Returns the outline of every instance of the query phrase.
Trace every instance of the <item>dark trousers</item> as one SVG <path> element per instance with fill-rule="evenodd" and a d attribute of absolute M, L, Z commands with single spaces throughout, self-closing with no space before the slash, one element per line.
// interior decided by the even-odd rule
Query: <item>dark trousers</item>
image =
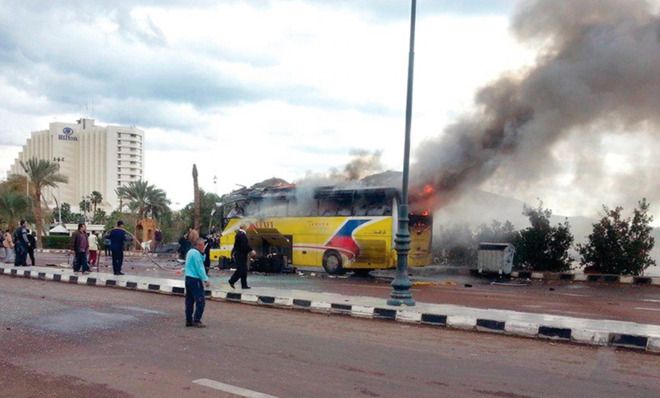
<path fill-rule="evenodd" d="M 247 255 L 243 256 L 239 256 L 243 258 L 236 257 L 236 270 L 229 280 L 230 283 L 233 284 L 240 279 L 241 281 L 241 285 L 243 288 L 248 287 L 247 280 Z"/>
<path fill-rule="evenodd" d="M 82 272 L 89 272 L 90 269 L 89 269 L 87 261 L 87 253 L 83 252 L 76 252 L 76 260 L 73 266 L 74 272 L 79 272 L 82 267 Z"/>
<path fill-rule="evenodd" d="M 112 259 L 113 273 L 116 275 L 120 273 L 122 268 L 123 262 L 123 250 L 113 250 L 111 251 L 112 255 Z"/>
<path fill-rule="evenodd" d="M 199 322 L 202 318 L 205 306 L 205 291 L 203 283 L 200 279 L 186 276 L 185 281 L 185 294 L 186 292 L 185 310 L 186 322 Z M 194 317 L 193 314 L 193 308 L 194 310 Z"/>
<path fill-rule="evenodd" d="M 32 248 L 28 249 L 28 253 L 31 263 L 32 266 L 35 266 L 36 264 L 34 254 L 34 248 L 30 247 Z"/>
<path fill-rule="evenodd" d="M 15 250 L 15 254 L 14 265 L 17 266 L 25 266 L 28 264 L 26 263 L 27 257 L 27 248 L 21 245 L 16 245 L 14 249 Z"/>

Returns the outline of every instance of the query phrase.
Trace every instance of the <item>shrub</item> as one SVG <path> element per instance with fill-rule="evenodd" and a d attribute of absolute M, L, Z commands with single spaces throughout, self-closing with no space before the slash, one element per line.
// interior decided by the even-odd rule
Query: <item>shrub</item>
<path fill-rule="evenodd" d="M 593 225 L 593 230 L 585 244 L 578 245 L 578 250 L 581 256 L 581 264 L 599 273 L 633 275 L 640 275 L 646 268 L 656 264 L 650 254 L 654 246 L 655 241 L 651 234 L 653 229 L 650 225 L 654 218 L 648 214 L 649 203 L 643 198 L 638 204 L 638 208 L 634 209 L 632 218 L 623 219 L 621 213 L 623 209 L 620 205 L 613 210 L 603 206 L 605 215 L 599 222 Z"/>
<path fill-rule="evenodd" d="M 550 223 L 551 210 L 542 208 L 542 201 L 537 208 L 524 207 L 523 214 L 529 218 L 531 226 L 521 231 L 514 244 L 516 251 L 514 262 L 515 266 L 541 271 L 559 272 L 569 270 L 572 259 L 568 253 L 569 249 L 574 241 L 574 237 L 570 231 L 570 225 L 567 220 L 553 227 Z"/>
<path fill-rule="evenodd" d="M 50 235 L 44 237 L 43 246 L 46 249 L 69 249 L 71 245 L 71 237 L 67 236 Z"/>

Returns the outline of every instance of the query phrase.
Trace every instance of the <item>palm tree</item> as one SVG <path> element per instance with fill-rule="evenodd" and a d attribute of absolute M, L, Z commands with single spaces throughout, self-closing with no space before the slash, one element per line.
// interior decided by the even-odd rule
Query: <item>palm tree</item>
<path fill-rule="evenodd" d="M 150 216 L 157 219 L 161 214 L 169 209 L 170 200 L 167 199 L 166 194 L 163 190 L 151 185 L 146 181 L 131 181 L 127 186 L 123 186 L 116 189 L 117 196 L 127 203 L 130 210 L 138 216 L 138 220 Z"/>
<path fill-rule="evenodd" d="M 9 229 L 13 229 L 17 225 L 17 221 L 24 217 L 24 214 L 29 210 L 29 198 L 23 194 L 7 188 L 0 189 L 0 220 L 6 222 Z"/>
<path fill-rule="evenodd" d="M 27 176 L 32 188 L 32 202 L 37 232 L 37 243 L 38 247 L 42 246 L 41 242 L 43 233 L 42 202 L 42 189 L 48 187 L 56 188 L 59 183 L 67 183 L 69 178 L 59 173 L 59 164 L 42 159 L 32 158 L 25 162 L 21 161 L 20 164 Z"/>
<path fill-rule="evenodd" d="M 96 214 L 97 206 L 101 204 L 103 201 L 103 197 L 101 193 L 97 191 L 92 191 L 91 195 L 90 196 L 90 201 L 93 206 L 93 214 Z"/>

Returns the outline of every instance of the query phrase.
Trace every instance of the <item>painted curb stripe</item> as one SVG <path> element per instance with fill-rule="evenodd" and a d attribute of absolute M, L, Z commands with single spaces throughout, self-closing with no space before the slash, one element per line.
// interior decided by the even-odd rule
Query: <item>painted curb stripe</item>
<path fill-rule="evenodd" d="M 181 287 L 172 287 L 172 294 L 184 295 L 185 293 L 185 288 Z"/>
<path fill-rule="evenodd" d="M 258 303 L 261 304 L 265 304 L 269 305 L 274 303 L 275 301 L 275 297 L 269 296 L 259 296 L 258 299 Z"/>
<path fill-rule="evenodd" d="M 88 285 L 96 285 L 97 281 L 97 279 L 92 277 L 88 277 L 86 283 Z"/>
<path fill-rule="evenodd" d="M 311 300 L 297 299 L 293 299 L 293 306 L 296 307 L 302 307 L 307 308 L 311 307 Z"/>
<path fill-rule="evenodd" d="M 648 337 L 642 336 L 623 334 L 611 334 L 610 336 L 609 343 L 613 346 L 642 349 L 646 349 L 648 342 Z"/>
<path fill-rule="evenodd" d="M 505 323 L 504 321 L 500 321 L 485 319 L 477 319 L 476 324 L 477 328 L 482 328 L 490 330 L 503 331 L 505 330 Z"/>
<path fill-rule="evenodd" d="M 545 326 L 540 326 L 538 332 L 538 336 L 546 338 L 556 339 L 571 340 L 571 329 Z"/>
<path fill-rule="evenodd" d="M 620 276 L 614 275 L 604 275 L 603 279 L 604 279 L 605 282 L 609 282 L 611 283 L 620 281 Z"/>
<path fill-rule="evenodd" d="M 23 276 L 29 278 L 31 275 L 31 271 L 27 270 L 23 272 Z"/>
<path fill-rule="evenodd" d="M 531 279 L 532 273 L 533 272 L 527 271 L 522 271 L 518 272 L 518 277 L 524 279 Z"/>
<path fill-rule="evenodd" d="M 126 288 L 133 289 L 137 289 L 138 285 L 137 282 L 132 282 L 128 281 L 130 282 L 126 282 Z"/>
<path fill-rule="evenodd" d="M 395 320 L 397 311 L 392 309 L 389 309 L 375 307 L 373 313 L 374 318 L 380 319 Z"/>
<path fill-rule="evenodd" d="M 77 283 L 78 281 L 78 277 L 74 275 L 70 275 L 68 280 L 70 284 L 71 283 Z"/>
<path fill-rule="evenodd" d="M 155 291 L 159 291 L 160 289 L 160 285 L 156 284 L 148 284 L 148 290 Z"/>
<path fill-rule="evenodd" d="M 243 294 L 239 293 L 228 292 L 227 295 L 227 300 L 234 301 L 240 301 Z"/>
<path fill-rule="evenodd" d="M 53 280 L 56 281 L 61 281 L 61 279 L 62 275 L 60 274 L 53 274 Z"/>
<path fill-rule="evenodd" d="M 44 272 L 39 272 L 38 275 L 38 279 L 43 280 L 47 279 L 46 278 L 46 273 Z"/>
<path fill-rule="evenodd" d="M 574 274 L 570 273 L 561 273 L 559 277 L 560 280 L 574 280 L 575 276 Z"/>
<path fill-rule="evenodd" d="M 15 269 L 11 269 L 10 271 L 12 276 L 16 276 L 18 272 L 19 271 Z"/>
<path fill-rule="evenodd" d="M 422 313 L 421 320 L 422 323 L 425 324 L 439 326 L 446 326 L 447 322 L 447 316 L 445 315 L 430 314 L 426 313 Z"/>
<path fill-rule="evenodd" d="M 349 311 L 349 313 L 352 309 L 352 305 L 342 304 L 332 303 L 331 305 L 331 309 L 343 312 Z"/>
<path fill-rule="evenodd" d="M 633 277 L 633 284 L 648 285 L 650 285 L 652 282 L 652 278 L 650 277 Z"/>
<path fill-rule="evenodd" d="M 106 280 L 106 281 L 105 285 L 108 286 L 116 286 L 117 284 L 115 280 Z"/>

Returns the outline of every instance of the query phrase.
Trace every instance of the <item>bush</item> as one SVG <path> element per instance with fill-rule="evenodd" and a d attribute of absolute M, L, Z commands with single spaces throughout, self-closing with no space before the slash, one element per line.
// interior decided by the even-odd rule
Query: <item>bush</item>
<path fill-rule="evenodd" d="M 43 247 L 46 249 L 69 249 L 71 245 L 71 237 L 67 236 L 50 235 L 44 237 L 43 242 Z"/>
<path fill-rule="evenodd" d="M 656 264 L 650 254 L 655 242 L 651 234 L 653 229 L 650 225 L 654 218 L 648 214 L 649 205 L 645 198 L 638 202 L 639 208 L 635 209 L 632 218 L 623 219 L 621 215 L 623 208 L 619 206 L 612 211 L 603 205 L 605 215 L 599 222 L 593 225 L 593 231 L 589 236 L 586 244 L 578 244 L 578 250 L 581 256 L 581 264 L 599 273 L 633 275 L 640 275 L 646 268 Z"/>
<path fill-rule="evenodd" d="M 516 266 L 532 269 L 536 271 L 543 271 L 560 272 L 569 270 L 572 259 L 567 252 L 575 239 L 570 231 L 570 225 L 567 220 L 554 227 L 550 225 L 551 210 L 542 208 L 542 201 L 536 209 L 525 206 L 523 212 L 529 219 L 531 226 L 521 231 L 515 243 L 516 253 L 514 260 Z"/>

